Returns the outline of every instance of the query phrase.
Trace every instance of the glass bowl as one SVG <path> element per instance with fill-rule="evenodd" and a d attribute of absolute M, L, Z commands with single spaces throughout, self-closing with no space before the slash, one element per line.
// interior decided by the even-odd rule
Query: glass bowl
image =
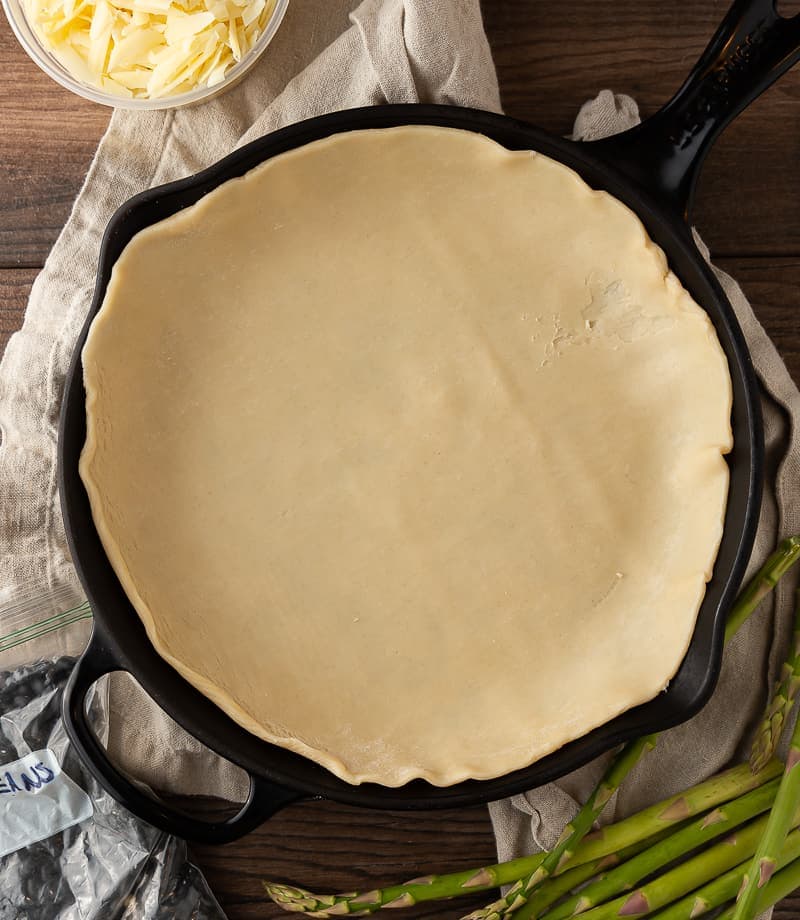
<path fill-rule="evenodd" d="M 235 85 L 253 65 L 269 44 L 278 30 L 288 6 L 289 0 L 276 0 L 274 8 L 262 34 L 240 62 L 231 68 L 222 81 L 212 86 L 203 86 L 189 92 L 150 99 L 133 99 L 115 95 L 79 80 L 47 49 L 26 17 L 21 0 L 1 0 L 3 9 L 15 35 L 29 56 L 45 73 L 62 86 L 85 99 L 108 106 L 136 110 L 156 110 L 188 106 L 209 100 Z"/>

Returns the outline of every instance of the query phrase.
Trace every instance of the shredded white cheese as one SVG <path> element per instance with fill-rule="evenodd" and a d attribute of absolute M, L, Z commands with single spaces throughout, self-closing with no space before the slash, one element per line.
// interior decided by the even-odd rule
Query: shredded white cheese
<path fill-rule="evenodd" d="M 272 14 L 276 0 L 22 0 L 26 15 L 42 41 L 60 63 L 78 80 L 118 96 L 130 98 L 157 98 L 185 93 L 203 86 L 213 86 L 222 81 L 229 70 L 248 53 L 262 33 Z"/>

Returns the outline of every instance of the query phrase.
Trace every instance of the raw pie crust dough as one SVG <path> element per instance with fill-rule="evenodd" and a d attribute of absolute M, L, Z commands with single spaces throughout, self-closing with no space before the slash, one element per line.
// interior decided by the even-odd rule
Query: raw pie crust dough
<path fill-rule="evenodd" d="M 534 761 L 663 690 L 683 659 L 718 548 L 728 487 L 731 387 L 726 361 L 709 319 L 682 287 L 632 211 L 544 155 L 509 151 L 480 135 L 432 126 L 341 134 L 277 157 L 133 238 L 119 259 L 83 353 L 89 430 L 80 468 L 104 547 L 154 646 L 181 674 L 250 732 L 321 763 L 346 781 L 399 785 L 420 776 L 438 785 L 501 775 Z"/>

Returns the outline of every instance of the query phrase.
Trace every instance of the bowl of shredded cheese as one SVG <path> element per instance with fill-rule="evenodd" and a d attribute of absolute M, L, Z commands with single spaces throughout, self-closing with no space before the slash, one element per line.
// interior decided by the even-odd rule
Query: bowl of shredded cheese
<path fill-rule="evenodd" d="M 1 0 L 14 33 L 33 61 L 62 86 L 89 100 L 111 106 L 134 109 L 161 109 L 190 105 L 207 100 L 234 85 L 255 62 L 269 44 L 283 19 L 289 0 Z"/>

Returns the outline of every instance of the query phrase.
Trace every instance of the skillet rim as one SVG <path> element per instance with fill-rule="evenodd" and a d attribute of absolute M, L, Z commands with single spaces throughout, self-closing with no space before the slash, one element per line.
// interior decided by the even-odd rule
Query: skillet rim
<path fill-rule="evenodd" d="M 150 696 L 192 735 L 255 776 L 302 793 L 368 807 L 412 809 L 479 804 L 529 789 L 564 775 L 625 740 L 678 725 L 699 711 L 713 692 L 721 666 L 724 613 L 732 602 L 750 556 L 758 521 L 763 467 L 763 437 L 757 383 L 744 336 L 721 286 L 700 253 L 680 215 L 660 207 L 655 191 L 642 188 L 596 154 L 592 142 L 578 143 L 553 136 L 523 121 L 480 110 L 440 105 L 406 104 L 351 109 L 311 118 L 263 136 L 194 175 L 143 192 L 124 203 L 111 218 L 103 238 L 92 303 L 76 343 L 66 381 L 58 437 L 58 480 L 68 544 L 80 579 L 95 612 L 95 634 L 82 658 L 92 657 L 101 645 L 122 668 L 131 672 Z M 132 634 L 145 629 L 126 597 L 118 598 L 128 610 L 111 612 L 96 577 L 88 572 L 92 561 L 86 540 L 100 542 L 92 522 L 80 507 L 80 492 L 89 507 L 76 467 L 83 439 L 77 421 L 85 412 L 81 352 L 90 323 L 101 305 L 112 267 L 126 242 L 137 232 L 192 203 L 214 188 L 278 154 L 332 134 L 367 128 L 383 128 L 413 124 L 430 124 L 479 132 L 512 149 L 534 149 L 573 168 L 594 188 L 604 188 L 635 211 L 656 243 L 665 250 L 670 266 L 710 316 L 728 358 L 734 390 L 733 408 L 735 444 L 731 457 L 731 477 L 722 542 L 686 658 L 667 690 L 650 702 L 635 707 L 531 765 L 490 780 L 469 780 L 443 788 L 418 779 L 399 787 L 348 784 L 314 762 L 255 737 L 222 712 L 167 664 L 146 640 L 149 661 L 141 664 L 142 642 L 133 650 Z M 693 275 L 691 285 L 675 265 L 674 253 Z M 741 525 L 731 533 L 729 521 L 732 505 Z M 118 592 L 122 591 L 107 559 L 105 564 Z M 731 558 L 721 571 L 717 569 L 723 555 Z M 746 471 L 739 455 L 745 446 Z M 226 722 L 222 736 L 214 731 Z M 706 653 L 698 654 L 701 639 Z M 146 220 L 152 210 L 159 215 Z"/>

